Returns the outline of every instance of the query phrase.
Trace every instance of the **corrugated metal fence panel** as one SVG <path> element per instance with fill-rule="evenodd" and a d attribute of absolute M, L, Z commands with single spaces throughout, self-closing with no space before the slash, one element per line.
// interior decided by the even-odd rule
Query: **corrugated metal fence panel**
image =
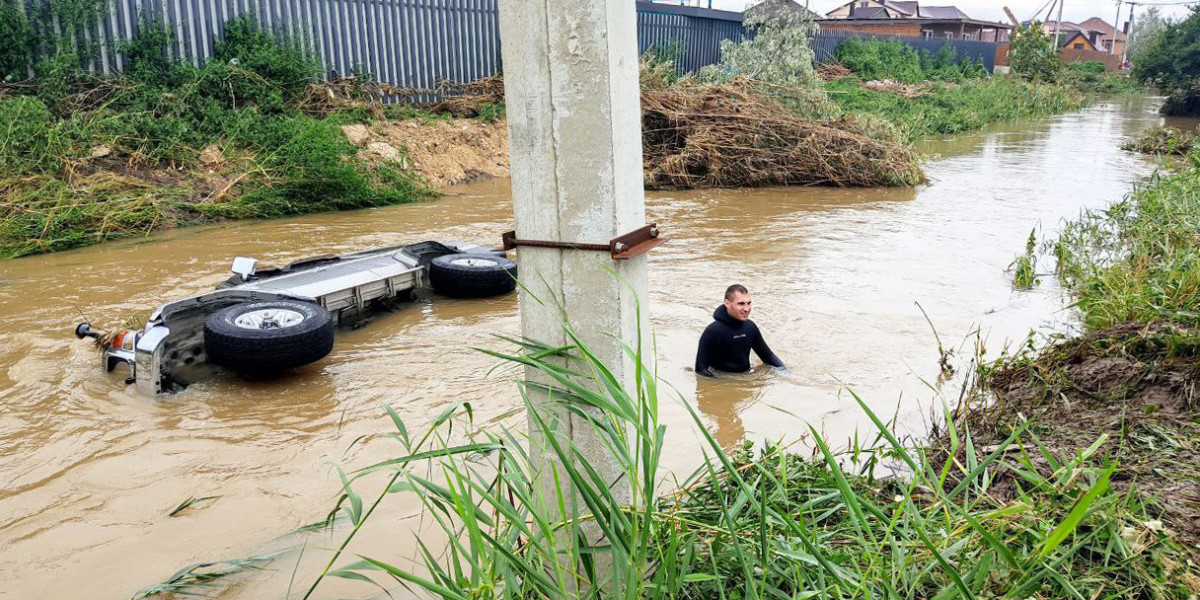
<path fill-rule="evenodd" d="M 915 49 L 935 53 L 945 46 L 950 45 L 960 56 L 983 62 L 985 68 L 991 73 L 994 69 L 997 43 L 971 40 L 950 40 L 931 38 L 877 34 L 840 30 L 821 30 L 810 41 L 818 63 L 834 62 L 837 48 L 846 38 L 886 40 L 895 40 L 906 44 Z"/>
<path fill-rule="evenodd" d="M 250 13 L 269 29 L 302 42 L 318 56 L 329 77 L 369 72 L 379 82 L 402 88 L 432 90 L 443 80 L 467 82 L 501 72 L 497 0 L 111 0 L 109 15 L 75 35 L 75 48 L 93 50 L 85 67 L 96 72 L 113 73 L 123 69 L 126 61 L 119 48 L 136 37 L 144 23 L 158 23 L 171 33 L 170 57 L 198 66 L 213 55 L 213 39 L 223 37 L 226 21 Z M 638 3 L 639 53 L 656 46 L 673 48 L 680 72 L 692 72 L 718 61 L 722 40 L 742 41 L 747 34 L 736 13 Z M 996 43 L 874 35 L 843 31 L 821 31 L 810 40 L 819 62 L 832 61 L 839 43 L 848 37 L 900 40 L 914 47 L 935 52 L 948 42 L 962 55 L 982 60 L 990 72 L 994 67 Z M 28 13 L 39 10 L 52 0 L 23 0 Z M 53 26 L 65 36 L 61 23 Z M 415 99 L 428 100 L 433 96 L 425 95 Z"/>
<path fill-rule="evenodd" d="M 344 76 L 356 72 L 370 73 L 381 83 L 409 89 L 433 89 L 443 79 L 464 83 L 501 72 L 497 0 L 111 0 L 110 12 L 95 24 L 76 33 L 75 48 L 92 50 L 85 67 L 96 72 L 115 73 L 126 67 L 121 47 L 135 38 L 147 22 L 166 28 L 173 38 L 167 53 L 173 59 L 200 67 L 213 53 L 213 39 L 223 37 L 226 22 L 241 15 L 254 15 L 266 28 L 301 41 L 318 56 L 328 75 Z M 717 61 L 722 39 L 741 40 L 745 32 L 740 22 L 683 14 L 638 9 L 639 51 L 655 46 L 677 44 L 679 69 L 690 72 Z M 52 0 L 24 0 L 26 11 L 35 11 Z M 61 26 L 55 26 L 60 36 L 66 34 Z"/>
<path fill-rule="evenodd" d="M 638 11 L 639 54 L 654 48 L 660 48 L 675 54 L 677 68 L 682 72 L 693 72 L 705 66 L 718 62 L 720 45 L 723 40 L 741 41 L 746 33 L 740 22 L 687 15 L 647 11 Z"/>

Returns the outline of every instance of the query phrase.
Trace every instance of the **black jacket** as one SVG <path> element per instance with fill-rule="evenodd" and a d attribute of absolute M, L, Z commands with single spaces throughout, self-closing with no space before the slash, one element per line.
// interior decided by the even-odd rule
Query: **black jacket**
<path fill-rule="evenodd" d="M 714 321 L 705 330 L 700 339 L 695 365 L 695 372 L 700 375 L 714 376 L 716 371 L 743 373 L 750 370 L 749 353 L 752 348 L 764 363 L 776 367 L 784 367 L 783 363 L 769 348 L 756 325 L 750 320 L 740 321 L 730 316 L 724 306 L 720 305 L 713 314 Z"/>

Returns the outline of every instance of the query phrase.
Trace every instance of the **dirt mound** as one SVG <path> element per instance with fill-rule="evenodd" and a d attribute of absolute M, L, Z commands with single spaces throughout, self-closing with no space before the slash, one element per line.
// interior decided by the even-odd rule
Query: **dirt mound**
<path fill-rule="evenodd" d="M 924 180 L 917 154 L 911 149 L 814 122 L 781 105 L 775 98 L 757 90 L 751 82 L 743 80 L 723 85 L 690 85 L 661 90 L 645 90 L 642 95 L 644 164 L 646 187 L 654 189 L 786 185 L 879 186 L 914 185 Z"/>
<path fill-rule="evenodd" d="M 507 133 L 503 121 L 487 122 L 474 119 L 423 120 L 410 119 L 401 121 L 375 121 L 365 128 L 346 133 L 361 148 L 359 155 L 370 163 L 395 162 L 400 168 L 418 171 L 435 189 L 490 178 L 509 176 L 509 161 Z"/>
<path fill-rule="evenodd" d="M 959 414 L 956 419 L 969 426 L 976 445 L 996 444 L 1007 438 L 1013 428 L 1027 419 L 1033 421 L 1032 432 L 1048 451 L 1058 456 L 1076 456 L 1104 437 L 1097 455 L 1117 460 L 1118 468 L 1113 485 L 1147 492 L 1158 501 L 1165 520 L 1195 548 L 1200 548 L 1200 399 L 1197 388 L 1200 383 L 1200 330 L 1166 323 L 1148 325 L 1129 323 L 1098 331 L 1048 348 L 1034 359 L 1015 359 L 991 375 L 986 382 L 995 394 L 994 403 Z M 997 473 L 997 491 L 1020 485 L 1020 473 Z M 1044 465 L 1047 459 L 1030 449 L 1036 463 Z"/>

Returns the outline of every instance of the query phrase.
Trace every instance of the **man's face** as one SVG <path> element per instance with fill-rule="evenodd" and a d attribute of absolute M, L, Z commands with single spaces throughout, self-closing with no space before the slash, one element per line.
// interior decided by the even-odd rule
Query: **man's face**
<path fill-rule="evenodd" d="M 728 314 L 733 318 L 740 321 L 744 321 L 748 319 L 751 311 L 751 295 L 735 292 L 732 297 L 724 301 L 724 305 Z"/>

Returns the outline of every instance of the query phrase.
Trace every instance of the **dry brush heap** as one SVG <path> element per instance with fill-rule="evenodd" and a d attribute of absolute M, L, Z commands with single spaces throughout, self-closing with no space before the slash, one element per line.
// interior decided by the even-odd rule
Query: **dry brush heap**
<path fill-rule="evenodd" d="M 643 85 L 641 95 L 644 177 L 647 189 L 679 189 L 784 185 L 880 186 L 916 185 L 924 180 L 917 152 L 907 147 L 878 140 L 806 118 L 781 103 L 788 100 L 804 101 L 817 92 L 737 78 L 728 83 L 704 83 L 688 81 L 662 86 Z M 503 81 L 499 76 L 460 86 L 444 86 L 438 90 L 446 98 L 430 109 L 459 116 L 478 116 L 485 108 L 503 102 Z"/>

